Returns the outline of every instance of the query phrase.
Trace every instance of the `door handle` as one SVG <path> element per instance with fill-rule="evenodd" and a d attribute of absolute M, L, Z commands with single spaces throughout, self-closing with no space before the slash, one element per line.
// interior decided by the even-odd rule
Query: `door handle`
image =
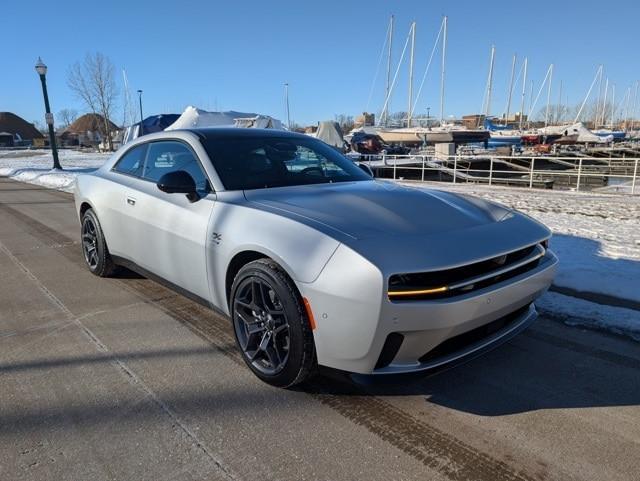
<path fill-rule="evenodd" d="M 129 205 L 134 206 L 136 204 L 136 200 L 134 198 L 127 196 L 126 200 Z"/>

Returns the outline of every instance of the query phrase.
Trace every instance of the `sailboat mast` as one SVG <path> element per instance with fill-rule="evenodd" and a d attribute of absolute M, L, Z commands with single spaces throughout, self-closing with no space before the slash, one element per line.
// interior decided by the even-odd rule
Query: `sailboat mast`
<path fill-rule="evenodd" d="M 631 96 L 631 88 L 630 86 L 627 90 L 626 97 L 625 113 L 624 120 L 624 130 L 627 131 L 628 129 L 629 109 L 630 102 Z"/>
<path fill-rule="evenodd" d="M 559 91 L 558 104 L 556 110 L 556 114 L 554 120 L 555 125 L 560 123 L 560 119 L 562 106 L 562 90 L 563 84 L 562 80 L 560 80 Z"/>
<path fill-rule="evenodd" d="M 588 100 L 598 78 L 602 73 L 603 69 L 603 65 L 599 65 L 595 75 L 592 82 L 582 103 L 574 120 L 574 124 L 578 122 L 582 112 Z"/>
<path fill-rule="evenodd" d="M 485 110 L 485 118 L 489 117 L 490 113 L 491 101 L 492 92 L 493 74 L 494 65 L 495 57 L 495 47 L 496 46 L 492 45 L 491 50 L 490 65 L 487 84 L 487 96 Z"/>
<path fill-rule="evenodd" d="M 614 115 L 615 105 L 615 84 L 612 84 L 612 105 L 610 119 L 610 129 L 613 130 Z"/>
<path fill-rule="evenodd" d="M 507 126 L 510 111 L 512 96 L 513 88 L 513 84 L 515 72 L 515 68 L 517 56 L 515 53 L 513 56 L 509 87 L 508 94 L 508 99 L 506 112 L 505 117 L 504 125 Z"/>
<path fill-rule="evenodd" d="M 445 81 L 445 63 L 446 55 L 447 39 L 447 35 L 448 17 L 444 15 L 443 22 L 443 29 L 442 52 L 441 75 L 440 98 L 440 124 L 442 125 L 444 121 L 444 103 Z"/>
<path fill-rule="evenodd" d="M 637 102 L 638 90 L 640 82 L 640 81 L 636 81 L 635 91 L 634 95 L 633 108 L 631 123 L 631 130 L 633 131 L 635 127 L 635 122 L 637 111 Z"/>
<path fill-rule="evenodd" d="M 600 113 L 600 106 L 603 92 L 602 91 L 603 78 L 602 71 L 599 78 L 598 94 L 595 111 L 594 116 L 594 129 L 598 128 L 599 117 Z"/>
<path fill-rule="evenodd" d="M 608 77 L 606 78 L 604 96 L 602 107 L 602 110 L 600 120 L 600 125 L 604 126 L 606 121 L 606 111 L 607 101 L 609 86 L 609 81 Z"/>
<path fill-rule="evenodd" d="M 522 130 L 523 126 L 523 116 L 525 107 L 526 85 L 527 75 L 528 59 L 529 58 L 525 57 L 524 62 L 524 68 L 522 84 L 521 103 L 520 113 L 519 120 L 519 129 Z"/>
<path fill-rule="evenodd" d="M 124 68 L 122 71 L 123 75 L 124 87 L 124 113 L 123 117 L 125 122 L 124 121 L 124 125 L 129 126 L 135 123 L 131 98 L 131 94 L 127 76 Z"/>
<path fill-rule="evenodd" d="M 410 54 L 409 77 L 408 100 L 407 123 L 407 127 L 411 127 L 412 115 L 413 81 L 414 59 L 415 42 L 415 38 L 416 22 L 414 21 L 411 25 L 411 50 Z"/>
<path fill-rule="evenodd" d="M 394 15 L 391 15 L 390 19 L 388 43 L 387 68 L 386 90 L 385 95 L 385 99 L 388 105 L 389 100 L 391 80 L 392 49 L 393 32 L 394 24 Z M 388 107 L 385 113 L 385 118 L 381 120 L 386 127 L 388 119 Z"/>
<path fill-rule="evenodd" d="M 547 98 L 547 104 L 545 118 L 545 128 L 548 126 L 548 122 L 550 109 L 551 87 L 552 83 L 553 71 L 554 66 L 552 63 L 550 66 L 550 71 L 548 87 Z"/>
<path fill-rule="evenodd" d="M 291 130 L 290 112 L 289 99 L 289 85 L 290 84 L 286 83 L 284 84 L 285 104 L 287 120 L 287 126 L 288 130 Z"/>

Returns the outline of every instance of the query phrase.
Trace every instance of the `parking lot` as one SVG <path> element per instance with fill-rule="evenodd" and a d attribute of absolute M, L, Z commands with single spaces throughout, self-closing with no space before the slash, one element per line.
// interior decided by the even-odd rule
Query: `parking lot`
<path fill-rule="evenodd" d="M 354 382 L 342 374 L 325 372 L 308 384 L 291 391 L 272 388 L 260 382 L 245 367 L 235 348 L 230 321 L 148 279 L 129 273 L 107 281 L 93 276 L 84 266 L 78 239 L 79 227 L 71 195 L 0 178 L 0 479 L 148 479 L 401 480 L 416 479 L 485 480 L 634 480 L 640 471 L 640 351 L 637 343 L 606 334 L 569 327 L 556 320 L 541 317 L 529 330 L 492 352 L 463 366 L 412 382 L 400 379 L 380 385 Z"/>

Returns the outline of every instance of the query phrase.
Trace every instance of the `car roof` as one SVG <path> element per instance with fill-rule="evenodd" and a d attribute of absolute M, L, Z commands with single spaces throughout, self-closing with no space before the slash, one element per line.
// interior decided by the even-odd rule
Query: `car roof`
<path fill-rule="evenodd" d="M 271 129 L 248 128 L 222 127 L 214 127 L 212 128 L 196 128 L 187 130 L 197 135 L 202 139 L 243 138 L 310 138 L 308 135 L 283 130 Z"/>

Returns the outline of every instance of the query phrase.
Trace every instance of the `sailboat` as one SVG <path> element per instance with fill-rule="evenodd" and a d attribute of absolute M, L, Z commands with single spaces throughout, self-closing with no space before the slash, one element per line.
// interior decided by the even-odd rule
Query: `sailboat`
<path fill-rule="evenodd" d="M 445 122 L 444 117 L 445 62 L 446 56 L 448 17 L 444 16 L 441 24 L 441 28 L 431 53 L 431 57 L 425 71 L 425 78 L 427 73 L 441 34 L 442 38 L 440 88 L 440 120 L 438 126 L 427 125 L 426 127 L 413 125 L 413 114 L 417 98 L 413 100 L 413 78 L 415 43 L 416 22 L 412 22 L 407 40 L 397 67 L 393 81 L 390 85 L 388 76 L 385 102 L 382 111 L 381 119 L 388 119 L 388 109 L 389 101 L 407 46 L 411 42 L 409 70 L 409 106 L 407 114 L 407 127 L 390 128 L 386 126 L 376 126 L 376 133 L 382 138 L 385 143 L 401 143 L 407 145 L 420 145 L 438 143 L 476 143 L 485 142 L 489 137 L 489 133 L 484 130 L 470 130 L 463 126 Z M 388 64 L 390 66 L 390 56 Z"/>

